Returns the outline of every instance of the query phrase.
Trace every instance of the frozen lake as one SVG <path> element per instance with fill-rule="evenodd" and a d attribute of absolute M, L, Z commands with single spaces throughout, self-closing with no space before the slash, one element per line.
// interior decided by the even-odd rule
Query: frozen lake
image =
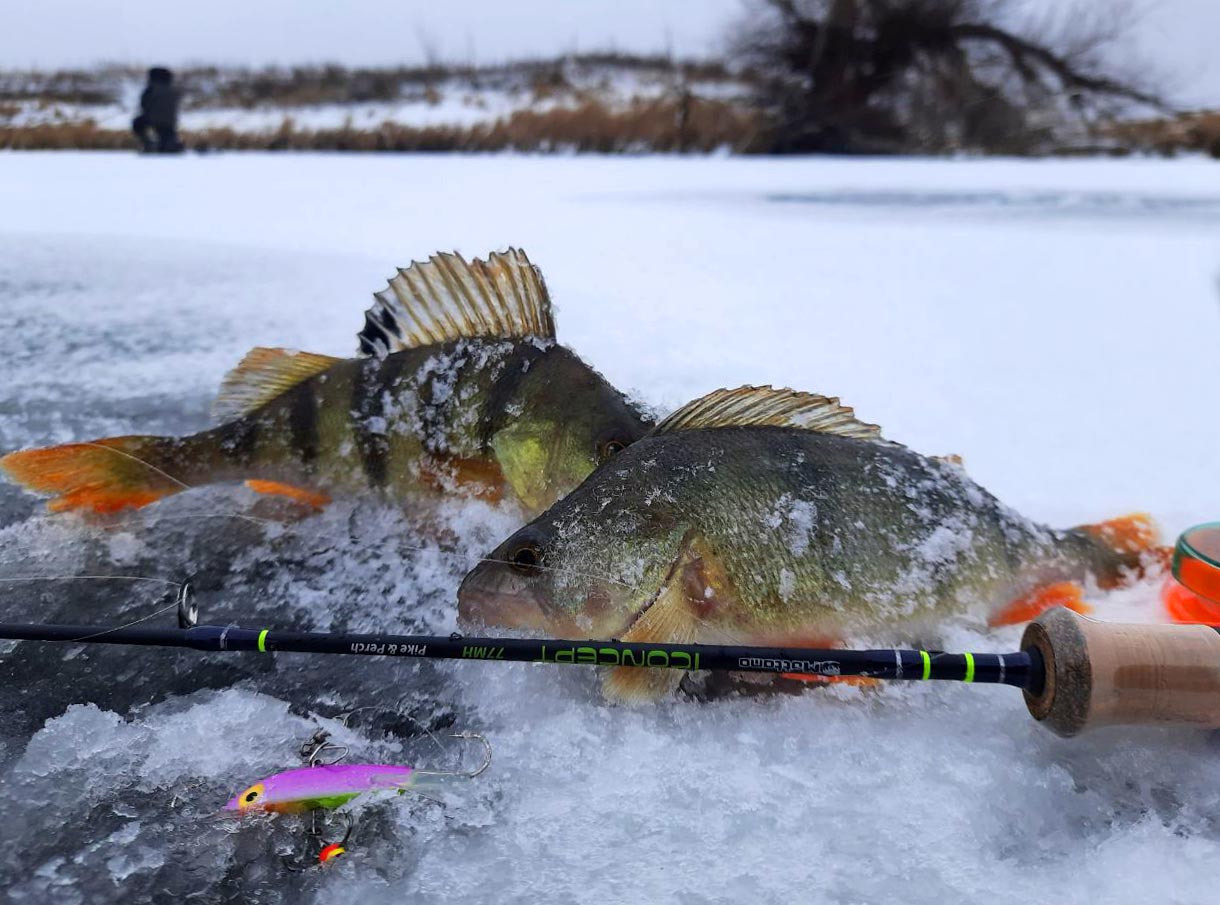
<path fill-rule="evenodd" d="M 1220 421 L 1201 409 L 1216 386 L 1220 330 L 1220 166 L 1208 161 L 892 161 L 635 158 L 221 155 L 165 160 L 103 154 L 0 154 L 0 451 L 121 433 L 181 433 L 201 428 L 220 377 L 255 344 L 351 355 L 364 309 L 396 265 L 455 247 L 470 256 L 519 245 L 543 271 L 557 305 L 558 336 L 623 390 L 663 411 L 717 387 L 768 383 L 839 396 L 893 438 L 927 454 L 959 453 L 973 478 L 1026 515 L 1062 527 L 1144 509 L 1171 534 L 1220 515 L 1215 469 Z M 1210 902 L 1220 848 L 1220 748 L 1198 733 L 1112 730 L 1065 742 L 1035 726 L 1012 688 L 892 687 L 627 709 L 602 704 L 591 675 L 512 665 L 321 662 L 298 655 L 216 658 L 160 651 L 43 648 L 0 647 L 0 881 L 13 901 L 251 900 L 256 901 L 743 901 L 909 901 Z M 195 579 L 208 620 L 319 628 L 451 631 L 454 592 L 467 564 L 514 529 L 516 514 L 471 504 L 434 513 L 442 534 L 422 540 L 392 508 L 342 501 L 321 515 L 281 527 L 226 516 L 261 512 L 246 491 L 220 488 L 181 495 L 108 527 L 46 514 L 34 498 L 0 485 L 0 577 L 99 574 Z M 279 858 L 297 842 L 287 819 L 241 826 L 214 817 L 224 800 L 259 777 L 296 765 L 296 748 L 321 719 L 364 757 L 423 761 L 438 754 L 417 738 L 398 745 L 370 727 L 345 733 L 326 718 L 365 705 L 397 706 L 425 725 L 483 731 L 497 751 L 493 768 L 444 807 L 419 801 L 367 804 L 350 859 L 322 872 L 285 873 Z M 148 615 L 160 592 L 92 581 L 0 582 L 0 619 L 117 622 Z M 1155 583 L 1089 598 L 1101 618 L 1160 621 Z M 1019 629 L 986 632 L 963 622 L 926 641 L 952 648 L 1015 649 Z"/>

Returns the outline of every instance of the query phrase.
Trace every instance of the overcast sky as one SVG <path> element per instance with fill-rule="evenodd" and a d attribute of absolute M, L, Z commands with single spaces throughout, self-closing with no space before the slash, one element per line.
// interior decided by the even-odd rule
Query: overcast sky
<path fill-rule="evenodd" d="M 639 51 L 673 50 L 685 56 L 715 52 L 727 25 L 747 7 L 741 0 L 203 0 L 0 0 L 0 68 L 79 66 L 101 61 L 180 64 L 195 61 L 252 64 L 330 61 L 368 65 L 421 62 L 430 54 L 451 60 L 485 62 L 570 51 L 612 48 Z M 1220 0 L 1135 0 L 1147 8 L 1138 35 L 1149 61 L 1172 75 L 1184 100 L 1220 107 Z M 1126 0 L 1086 0 L 1102 16 Z M 1030 0 L 1061 6 L 1064 0 Z"/>

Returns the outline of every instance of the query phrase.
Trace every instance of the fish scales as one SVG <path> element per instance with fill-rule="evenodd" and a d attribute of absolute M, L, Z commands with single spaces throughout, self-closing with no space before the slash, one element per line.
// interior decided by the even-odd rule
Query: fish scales
<path fill-rule="evenodd" d="M 443 457 L 473 458 L 485 453 L 488 445 L 480 427 L 491 418 L 488 407 L 501 400 L 492 390 L 501 383 L 515 384 L 531 359 L 545 350 L 531 346 L 531 356 L 515 354 L 511 343 L 461 340 L 440 347 L 405 350 L 379 359 L 341 360 L 321 374 L 311 377 L 242 418 L 198 435 L 199 445 L 216 448 L 210 457 L 196 446 L 183 446 L 174 465 L 186 471 L 195 458 L 210 458 L 209 476 L 275 478 L 311 483 L 321 480 L 331 487 L 404 488 L 412 479 L 412 465 L 426 454 Z M 234 437 L 255 437 L 253 444 L 232 441 Z"/>
<path fill-rule="evenodd" d="M 791 628 L 808 624 L 827 625 L 845 609 L 861 622 L 882 623 L 893 618 L 926 615 L 1017 583 L 1014 566 L 1038 555 L 1053 556 L 1057 535 L 1018 517 L 954 468 L 905 450 L 828 435 L 775 427 L 704 430 L 645 438 L 604 471 L 595 484 L 583 486 L 540 521 L 565 537 L 572 551 L 562 563 L 574 571 L 618 570 L 623 581 L 633 579 L 633 561 L 604 555 L 608 543 L 631 544 L 630 537 L 648 525 L 673 525 L 656 538 L 676 551 L 688 526 L 696 523 L 735 580 L 733 592 L 747 620 L 758 627 Z M 600 509 L 596 522 L 584 523 L 583 514 Z"/>

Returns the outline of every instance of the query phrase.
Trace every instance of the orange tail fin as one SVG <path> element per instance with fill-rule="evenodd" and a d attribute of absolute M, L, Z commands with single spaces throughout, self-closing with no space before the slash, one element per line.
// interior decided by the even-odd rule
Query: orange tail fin
<path fill-rule="evenodd" d="M 1107 555 L 1106 560 L 1097 570 L 1097 579 L 1100 587 L 1107 590 L 1122 586 L 1129 577 L 1142 577 L 1150 565 L 1168 563 L 1167 551 L 1159 545 L 1159 530 L 1154 520 L 1146 513 L 1134 513 L 1098 523 L 1079 526 L 1076 530 L 1092 538 Z"/>
<path fill-rule="evenodd" d="M 1064 606 L 1084 615 L 1091 612 L 1091 607 L 1083 601 L 1083 588 L 1075 582 L 1065 581 L 1036 588 L 1006 605 L 990 617 L 989 623 L 992 627 L 1020 624 L 1032 620 L 1046 610 L 1056 606 Z"/>
<path fill-rule="evenodd" d="M 97 513 L 112 513 L 127 508 L 140 508 L 165 496 L 187 489 L 187 485 L 158 466 L 155 462 L 164 460 L 163 449 L 176 441 L 170 438 L 142 436 L 124 436 L 11 453 L 0 459 L 0 465 L 14 481 L 33 491 L 53 495 L 47 506 L 52 511 L 82 510 Z"/>

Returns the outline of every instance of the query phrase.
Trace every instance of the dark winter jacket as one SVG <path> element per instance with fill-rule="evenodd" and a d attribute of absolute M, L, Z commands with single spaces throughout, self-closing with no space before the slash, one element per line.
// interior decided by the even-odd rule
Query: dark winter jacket
<path fill-rule="evenodd" d="M 150 82 L 141 95 L 140 101 L 141 113 L 150 126 L 176 127 L 180 97 L 180 92 L 171 84 L 160 82 Z"/>

